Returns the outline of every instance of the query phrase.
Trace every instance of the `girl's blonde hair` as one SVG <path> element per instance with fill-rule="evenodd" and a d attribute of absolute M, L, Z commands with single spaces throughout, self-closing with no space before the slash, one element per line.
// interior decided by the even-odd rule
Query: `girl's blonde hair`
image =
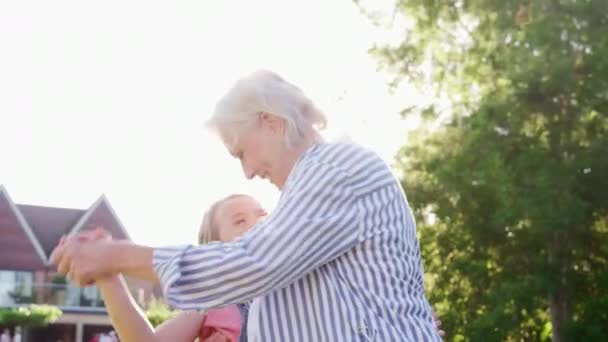
<path fill-rule="evenodd" d="M 205 212 L 199 231 L 198 241 L 200 245 L 215 241 L 220 241 L 219 230 L 217 224 L 215 215 L 219 207 L 223 204 L 229 200 L 240 197 L 249 197 L 248 195 L 242 194 L 233 194 L 222 199 L 218 201 L 211 205 L 209 209 Z"/>

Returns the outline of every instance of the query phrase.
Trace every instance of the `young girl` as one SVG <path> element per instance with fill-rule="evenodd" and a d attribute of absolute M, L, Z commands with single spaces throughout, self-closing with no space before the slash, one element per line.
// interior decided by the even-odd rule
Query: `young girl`
<path fill-rule="evenodd" d="M 240 341 L 245 341 L 247 305 L 230 305 L 222 308 L 210 310 L 206 314 L 195 312 L 182 312 L 172 319 L 165 322 L 155 329 L 150 324 L 143 313 L 130 294 L 122 276 L 118 275 L 102 279 L 96 281 L 104 299 L 107 310 L 121 341 L 125 342 L 138 341 L 162 341 L 191 342 L 197 340 L 207 342 Z M 233 195 L 214 203 L 204 216 L 199 235 L 199 244 L 208 243 L 214 241 L 230 241 L 243 234 L 266 214 L 259 203 L 251 197 L 246 195 Z M 105 234 L 101 231 L 97 231 L 78 238 L 91 239 L 104 238 Z"/>
<path fill-rule="evenodd" d="M 203 244 L 215 241 L 230 241 L 245 233 L 259 221 L 263 217 L 268 213 L 262 208 L 261 204 L 250 196 L 240 194 L 236 194 L 227 197 L 219 201 L 212 205 L 205 215 L 199 233 L 199 244 Z M 240 342 L 247 342 L 247 318 L 249 307 L 249 303 L 241 303 L 236 305 L 241 313 L 243 321 L 241 332 Z"/>

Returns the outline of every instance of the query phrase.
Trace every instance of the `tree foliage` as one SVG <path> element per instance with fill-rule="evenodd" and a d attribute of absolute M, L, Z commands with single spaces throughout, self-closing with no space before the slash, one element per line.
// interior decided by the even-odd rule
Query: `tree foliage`
<path fill-rule="evenodd" d="M 405 23 L 402 41 L 398 44 L 375 46 L 372 50 L 381 66 L 395 75 L 395 86 L 405 82 L 416 85 L 434 99 L 427 104 L 404 111 L 404 115 L 421 114 L 426 122 L 410 137 L 399 158 L 399 167 L 403 172 L 402 184 L 417 215 L 431 301 L 440 314 L 450 340 L 499 341 L 589 341 L 608 340 L 608 176 L 608 31 L 608 0 L 400 0 L 395 5 L 395 17 Z M 364 11 L 369 12 L 366 4 L 360 4 Z"/>

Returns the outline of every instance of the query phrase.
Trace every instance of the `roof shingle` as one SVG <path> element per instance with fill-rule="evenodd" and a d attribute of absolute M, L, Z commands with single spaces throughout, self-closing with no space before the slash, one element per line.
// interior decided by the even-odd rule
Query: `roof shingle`
<path fill-rule="evenodd" d="M 19 204 L 17 207 L 29 224 L 45 252 L 48 257 L 58 243 L 61 236 L 68 233 L 71 228 L 75 225 L 78 220 L 87 210 L 62 208 L 58 208 Z"/>

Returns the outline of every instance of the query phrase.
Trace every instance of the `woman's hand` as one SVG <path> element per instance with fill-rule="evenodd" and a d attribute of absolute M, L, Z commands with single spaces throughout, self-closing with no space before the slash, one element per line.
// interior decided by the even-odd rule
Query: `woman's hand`
<path fill-rule="evenodd" d="M 435 311 L 433 309 L 432 312 L 433 319 L 435 323 L 440 336 L 443 337 L 445 337 L 445 330 L 444 332 L 441 328 L 442 323 L 439 317 Z"/>
<path fill-rule="evenodd" d="M 66 274 L 67 279 L 81 286 L 88 286 L 94 283 L 95 277 L 101 276 L 103 272 L 97 272 L 100 264 L 107 259 L 103 255 L 106 250 L 105 245 L 111 243 L 112 239 L 110 234 L 102 228 L 96 228 L 95 230 L 82 232 L 70 237 L 62 237 L 58 245 L 53 252 L 52 257 L 53 262 L 57 264 L 57 272 Z"/>

